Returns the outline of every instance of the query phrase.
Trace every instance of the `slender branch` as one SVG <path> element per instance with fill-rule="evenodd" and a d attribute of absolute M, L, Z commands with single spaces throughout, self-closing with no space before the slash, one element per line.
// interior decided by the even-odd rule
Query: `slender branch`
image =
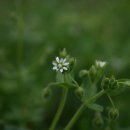
<path fill-rule="evenodd" d="M 77 84 L 77 80 L 76 82 L 71 76 L 72 81 L 74 82 L 76 86 L 80 87 L 78 83 Z"/>
<path fill-rule="evenodd" d="M 115 107 L 115 105 L 110 95 L 108 93 L 107 95 L 113 107 L 114 109 Z"/>
<path fill-rule="evenodd" d="M 68 88 L 63 88 L 63 92 L 60 104 L 55 116 L 49 129 L 50 130 L 54 130 L 57 124 L 57 122 L 58 122 L 63 110 L 65 104 L 66 98 L 67 100 Z"/>
<path fill-rule="evenodd" d="M 81 105 L 75 114 L 67 125 L 64 130 L 71 130 L 71 129 L 78 119 L 83 112 L 86 108 L 88 104 L 92 102 L 94 100 L 96 100 L 104 94 L 106 93 L 104 92 L 106 91 L 102 90 L 101 91 L 91 98 L 90 98 L 85 102 Z"/>

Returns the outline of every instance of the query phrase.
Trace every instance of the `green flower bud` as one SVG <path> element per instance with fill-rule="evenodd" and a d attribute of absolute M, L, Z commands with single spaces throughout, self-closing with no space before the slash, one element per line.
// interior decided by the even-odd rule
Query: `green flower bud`
<path fill-rule="evenodd" d="M 102 81 L 101 85 L 104 90 L 113 90 L 117 88 L 119 86 L 117 80 L 114 80 L 116 79 L 112 76 L 109 80 L 109 78 L 104 78 Z"/>
<path fill-rule="evenodd" d="M 51 90 L 50 87 L 47 87 L 43 89 L 43 91 L 42 95 L 44 98 L 48 98 L 51 94 Z"/>
<path fill-rule="evenodd" d="M 96 60 L 95 64 L 97 68 L 101 69 L 105 67 L 107 63 L 106 61 L 102 61 Z"/>
<path fill-rule="evenodd" d="M 119 110 L 115 108 L 111 108 L 108 113 L 109 120 L 110 119 L 114 121 L 119 117 Z"/>
<path fill-rule="evenodd" d="M 97 71 L 96 67 L 93 65 L 92 66 L 90 69 L 90 74 L 95 75 L 96 75 Z"/>
<path fill-rule="evenodd" d="M 110 79 L 110 82 L 114 82 L 115 81 L 115 77 L 112 75 Z"/>
<path fill-rule="evenodd" d="M 69 61 L 70 64 L 69 65 L 71 71 L 74 67 L 76 63 L 76 59 L 74 58 L 70 58 Z"/>
<path fill-rule="evenodd" d="M 78 87 L 77 89 L 76 87 L 75 93 L 78 98 L 82 99 L 82 98 L 84 95 L 84 89 L 82 87 Z"/>
<path fill-rule="evenodd" d="M 94 127 L 97 128 L 102 128 L 104 124 L 104 122 L 100 113 L 98 114 L 96 114 L 95 117 L 92 122 Z"/>
<path fill-rule="evenodd" d="M 67 52 L 65 47 L 60 53 L 60 55 L 63 59 L 64 58 L 67 56 Z"/>
<path fill-rule="evenodd" d="M 115 82 L 111 83 L 110 87 L 112 90 L 117 88 L 118 86 L 118 82 L 116 80 Z"/>
<path fill-rule="evenodd" d="M 110 88 L 112 90 L 117 88 L 118 87 L 118 83 L 116 79 L 115 81 L 115 77 L 113 75 L 110 79 L 109 89 Z"/>
<path fill-rule="evenodd" d="M 79 77 L 82 78 L 89 76 L 88 75 L 88 71 L 86 70 L 81 70 L 79 73 Z"/>
<path fill-rule="evenodd" d="M 108 90 L 109 88 L 109 78 L 103 78 L 102 83 L 101 81 L 101 85 L 104 90 Z"/>
<path fill-rule="evenodd" d="M 90 75 L 92 81 L 94 82 L 96 80 L 97 76 L 97 70 L 95 66 L 93 64 L 89 71 L 89 75 Z"/>

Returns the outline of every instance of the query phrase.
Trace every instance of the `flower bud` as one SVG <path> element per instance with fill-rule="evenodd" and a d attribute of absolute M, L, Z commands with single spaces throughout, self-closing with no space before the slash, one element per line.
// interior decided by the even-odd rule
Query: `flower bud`
<path fill-rule="evenodd" d="M 76 63 L 76 59 L 74 58 L 70 58 L 69 61 L 70 64 L 72 65 Z"/>
<path fill-rule="evenodd" d="M 119 110 L 115 108 L 111 108 L 108 113 L 108 115 L 110 119 L 115 121 L 119 116 Z"/>
<path fill-rule="evenodd" d="M 104 90 L 108 90 L 109 88 L 109 78 L 103 78 L 102 83 L 101 81 L 101 85 Z"/>
<path fill-rule="evenodd" d="M 76 63 L 76 59 L 74 58 L 70 58 L 69 61 L 70 64 L 69 65 L 71 71 L 74 67 Z"/>
<path fill-rule="evenodd" d="M 77 89 L 76 87 L 75 93 L 78 98 L 82 99 L 82 98 L 84 95 L 84 89 L 82 87 L 78 87 Z"/>
<path fill-rule="evenodd" d="M 112 90 L 117 88 L 118 86 L 118 82 L 116 81 L 114 76 L 113 75 L 110 79 L 110 83 L 109 88 Z"/>
<path fill-rule="evenodd" d="M 81 70 L 79 73 L 79 77 L 82 78 L 87 77 L 88 73 L 88 71 L 86 70 Z"/>
<path fill-rule="evenodd" d="M 95 64 L 97 68 L 101 68 L 100 69 L 105 67 L 107 63 L 108 62 L 103 61 L 99 61 L 97 60 Z"/>
<path fill-rule="evenodd" d="M 112 90 L 117 88 L 118 86 L 118 82 L 117 81 L 113 81 L 115 82 L 111 83 L 110 87 Z"/>
<path fill-rule="evenodd" d="M 67 52 L 65 47 L 60 53 L 60 55 L 63 59 L 64 58 L 67 56 Z"/>
<path fill-rule="evenodd" d="M 51 94 L 51 89 L 49 87 L 45 87 L 47 88 L 44 88 L 42 95 L 44 98 L 48 98 Z"/>
<path fill-rule="evenodd" d="M 112 75 L 110 79 L 110 82 L 114 82 L 115 81 L 115 77 Z"/>
<path fill-rule="evenodd" d="M 92 67 L 90 69 L 90 74 L 95 75 L 97 72 L 97 70 L 95 66 L 93 64 Z"/>
<path fill-rule="evenodd" d="M 103 126 L 104 122 L 101 115 L 102 114 L 98 114 L 94 116 L 96 117 L 92 120 L 94 121 L 92 122 L 94 127 L 97 128 L 101 128 Z"/>
<path fill-rule="evenodd" d="M 89 71 L 89 75 L 90 75 L 92 81 L 94 82 L 96 80 L 97 76 L 97 70 L 95 66 L 93 64 Z"/>

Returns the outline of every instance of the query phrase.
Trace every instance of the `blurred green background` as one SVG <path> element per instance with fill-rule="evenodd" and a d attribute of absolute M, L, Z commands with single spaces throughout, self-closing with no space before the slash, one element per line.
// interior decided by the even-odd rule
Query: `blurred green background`
<path fill-rule="evenodd" d="M 10 0 L 0 0 L 0 130 L 47 130 L 52 120 L 57 108 L 59 102 L 61 90 L 55 89 L 53 91 L 53 95 L 48 100 L 44 100 L 41 95 L 43 88 L 50 82 L 55 81 L 55 73 L 52 69 L 52 61 L 61 49 L 66 48 L 71 55 L 77 58 L 77 65 L 75 69 L 76 76 L 81 68 L 89 68 L 92 63 L 97 59 L 108 61 L 109 65 L 107 74 L 113 74 L 118 78 L 130 78 L 130 0 L 85 0 Z M 113 97 L 120 111 L 120 117 L 117 123 L 119 127 L 118 130 L 130 130 L 130 90 L 128 90 L 119 95 Z M 75 97 L 74 93 L 70 91 L 64 112 L 59 123 L 59 129 L 61 129 L 65 126 L 80 104 L 80 101 Z M 94 112 L 87 109 L 73 129 L 76 130 L 83 130 L 92 129 L 91 123 Z M 107 99 L 106 98 L 101 102 L 105 105 L 109 104 Z M 77 75 L 76 79 L 79 80 Z"/>

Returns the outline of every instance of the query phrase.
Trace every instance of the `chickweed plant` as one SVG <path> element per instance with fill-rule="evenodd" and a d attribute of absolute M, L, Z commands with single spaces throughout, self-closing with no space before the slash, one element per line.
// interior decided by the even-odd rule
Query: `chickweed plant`
<path fill-rule="evenodd" d="M 51 95 L 52 89 L 50 88 L 55 87 L 62 87 L 63 91 L 60 103 L 54 118 L 51 125 L 50 126 L 49 130 L 57 130 L 58 126 L 58 122 L 62 114 L 65 104 L 67 96 L 69 89 L 73 89 L 74 92 L 78 98 L 76 99 L 81 101 L 81 105 L 72 117 L 64 127 L 63 130 L 72 130 L 76 122 L 80 117 L 82 113 L 87 109 L 85 108 L 91 109 L 95 111 L 95 116 L 92 122 L 92 123 L 96 130 L 96 128 L 104 128 L 104 130 L 108 130 L 111 129 L 111 125 L 109 125 L 119 117 L 119 111 L 117 107 L 115 105 L 111 95 L 113 95 L 121 90 L 125 88 L 129 88 L 130 86 L 130 80 L 126 79 L 116 79 L 113 75 L 110 77 L 106 77 L 105 75 L 105 71 L 107 63 L 106 61 L 102 61 L 98 60 L 88 69 L 81 70 L 79 73 L 79 77 L 80 77 L 82 82 L 79 84 L 75 79 L 73 74 L 75 63 L 76 65 L 76 59 L 70 56 L 66 51 L 66 49 L 64 49 L 60 52 L 59 56 L 56 57 L 52 63 L 53 67 L 52 68 L 56 73 L 56 81 L 48 84 L 48 86 L 43 90 L 43 94 L 44 98 L 45 98 Z M 104 111 L 104 106 L 96 103 L 98 99 L 102 97 L 102 96 L 106 95 L 107 96 L 109 101 L 110 101 L 111 106 L 106 109 L 107 111 L 107 120 L 106 118 L 104 119 L 102 115 Z M 104 126 L 104 121 L 108 121 L 107 126 Z M 100 83 L 101 88 L 98 88 L 98 87 Z"/>

